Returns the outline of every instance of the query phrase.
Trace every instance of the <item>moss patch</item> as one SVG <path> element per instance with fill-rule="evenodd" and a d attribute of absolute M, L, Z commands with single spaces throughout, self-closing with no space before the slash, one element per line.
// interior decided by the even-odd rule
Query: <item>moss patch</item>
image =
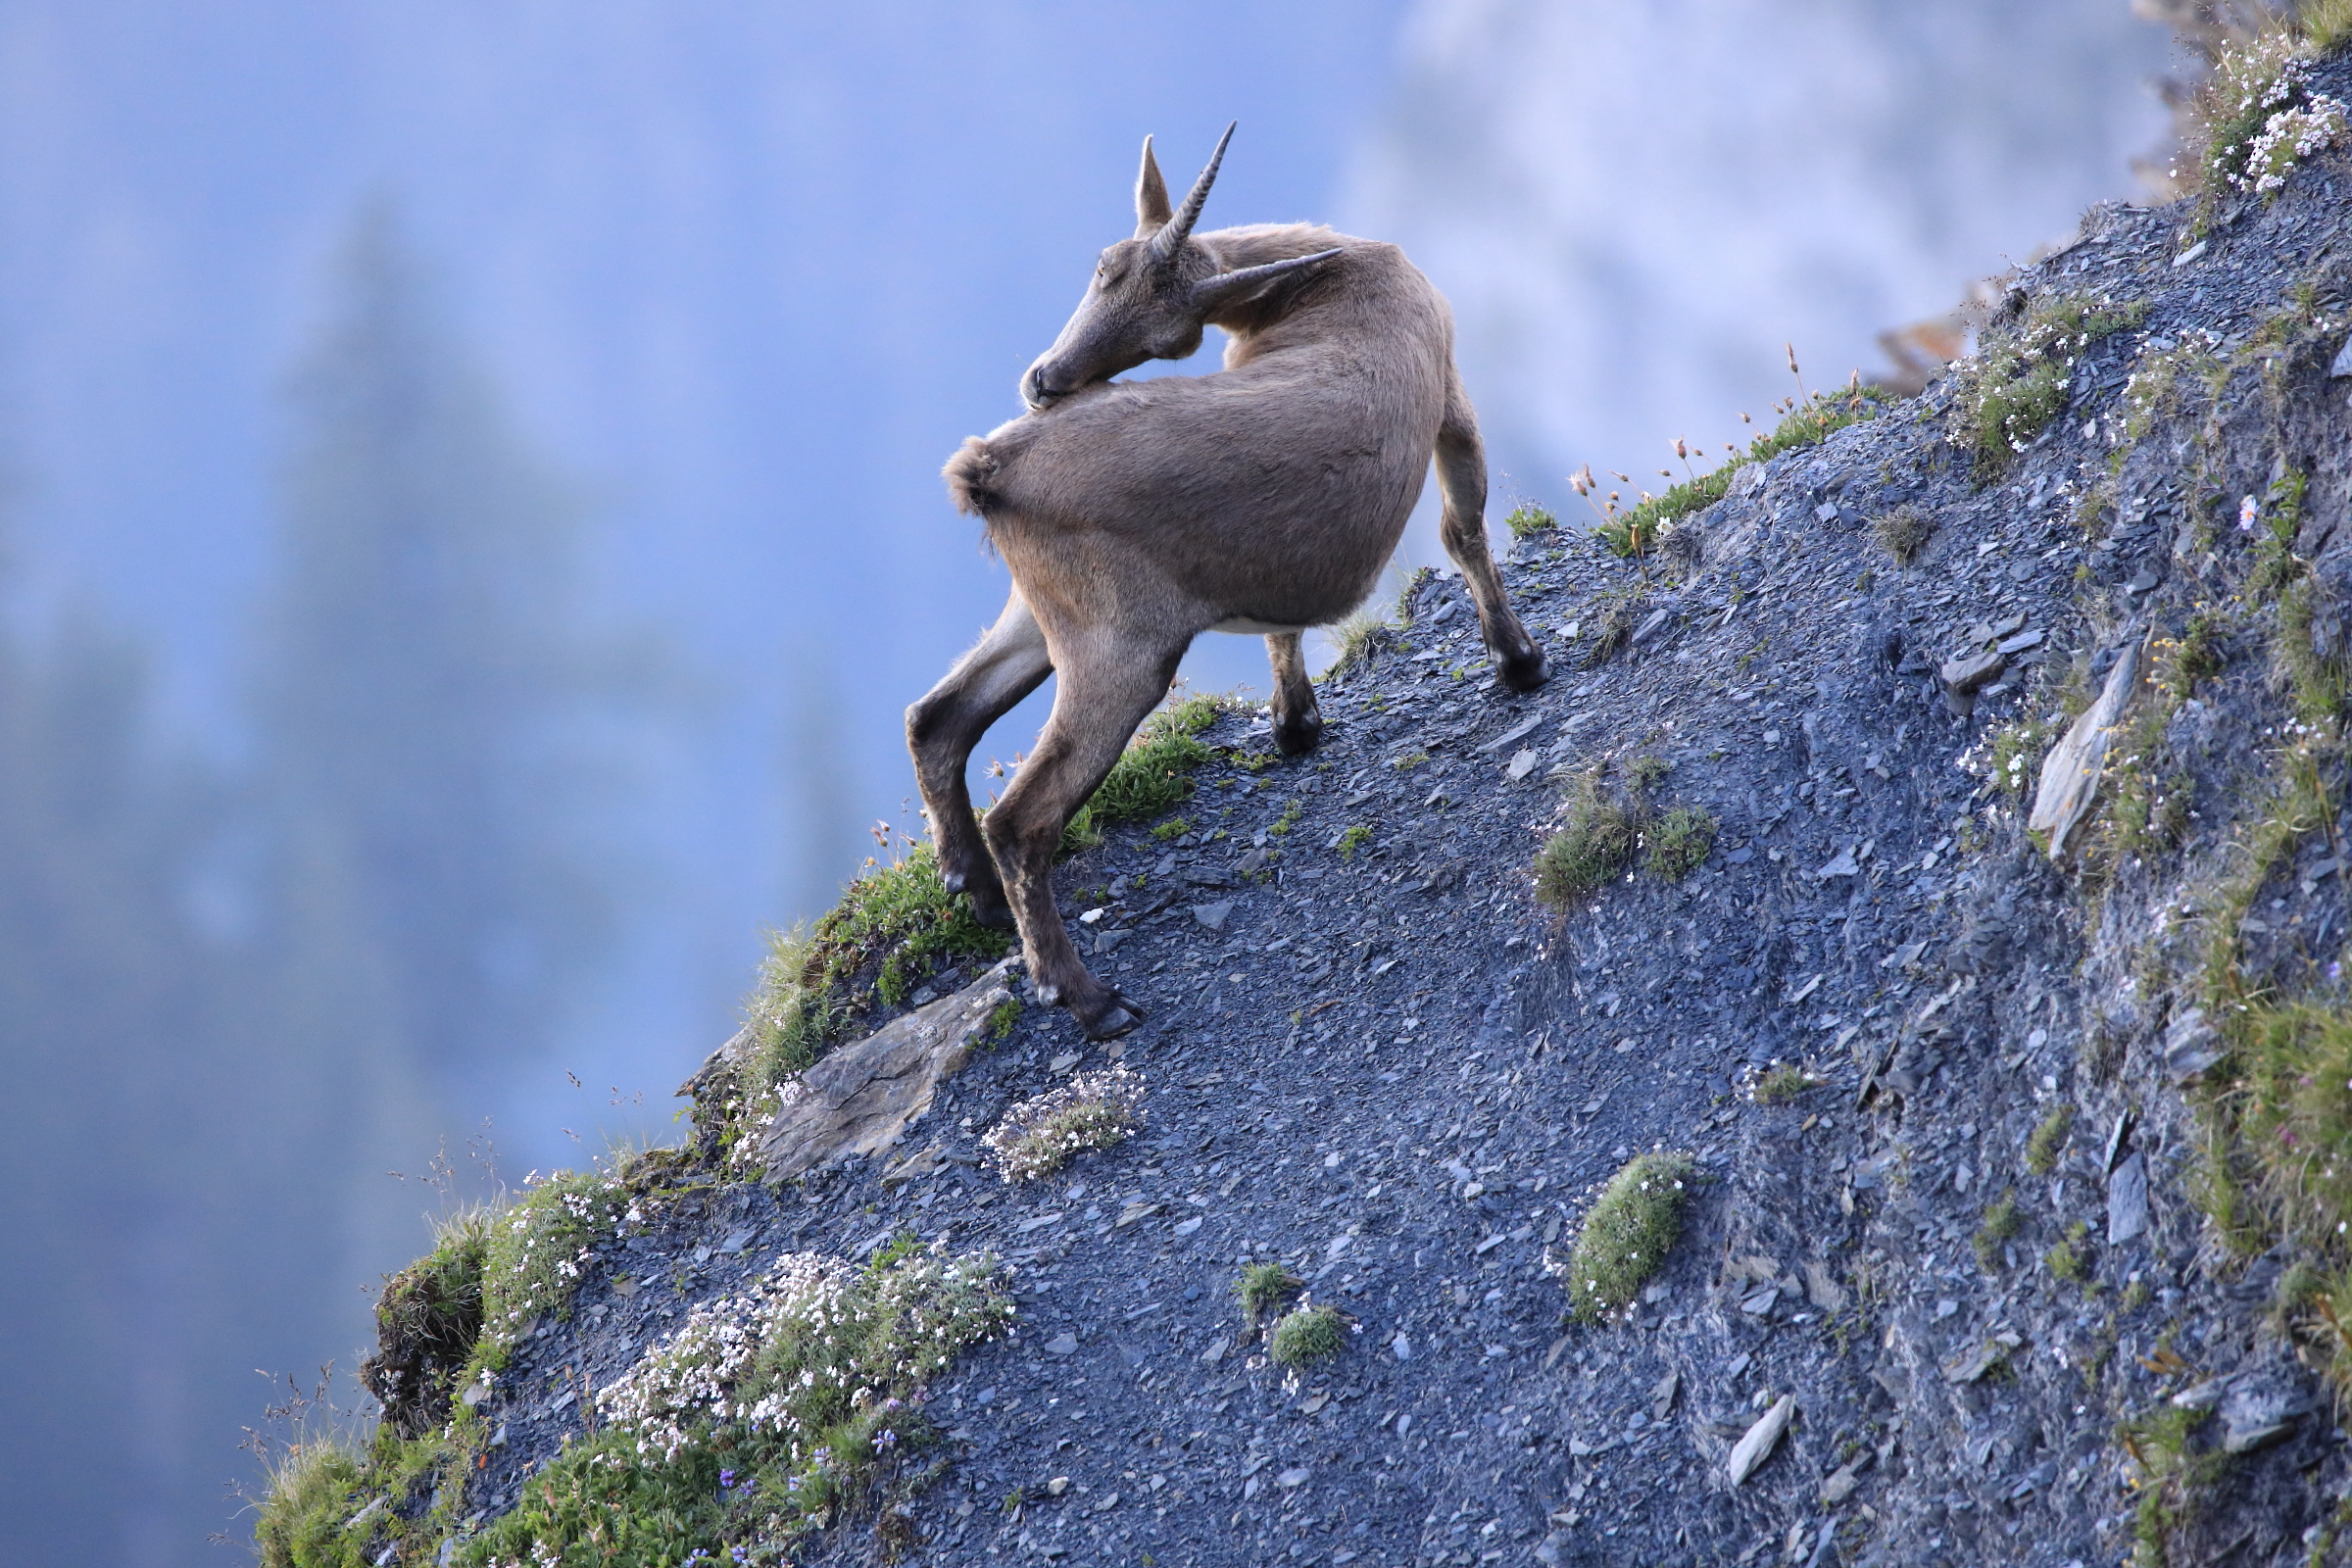
<path fill-rule="evenodd" d="M 1565 1265 L 1550 1264 L 1552 1273 L 1564 1279 L 1570 1298 L 1570 1311 L 1578 1321 L 1596 1324 L 1628 1309 L 1642 1287 L 1659 1268 L 1680 1235 L 1682 1210 L 1693 1192 L 1696 1164 L 1687 1153 L 1662 1152 L 1641 1154 L 1629 1162 L 1610 1180 L 1588 1212 L 1573 1250 Z"/>
<path fill-rule="evenodd" d="M 1331 1358 L 1345 1348 L 1348 1333 L 1346 1315 L 1338 1308 L 1328 1304 L 1304 1304 L 1280 1318 L 1268 1338 L 1268 1354 L 1277 1364 L 1296 1369 Z"/>

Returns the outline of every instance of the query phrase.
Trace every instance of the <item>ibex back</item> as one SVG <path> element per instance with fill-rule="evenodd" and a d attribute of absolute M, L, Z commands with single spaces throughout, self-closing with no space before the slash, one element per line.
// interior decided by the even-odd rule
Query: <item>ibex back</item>
<path fill-rule="evenodd" d="M 1192 232 L 1232 132 L 1230 128 L 1181 209 L 1173 212 L 1148 139 L 1136 193 L 1137 232 L 1105 250 L 1078 312 L 1020 382 L 1030 413 L 960 448 L 944 469 L 957 506 L 982 517 L 1015 583 L 1004 612 L 976 648 L 907 712 L 908 740 L 947 886 L 968 893 L 981 919 L 1017 926 L 1037 994 L 1067 1005 L 1091 1037 L 1111 1038 L 1136 1026 L 1143 1010 L 1085 969 L 1058 916 L 1050 874 L 1066 823 L 1102 781 L 1139 724 L 1164 697 L 1190 642 L 1205 629 L 1264 633 L 1274 673 L 1273 735 L 1284 754 L 1311 751 L 1322 726 L 1299 648 L 1303 629 L 1341 620 L 1367 598 L 1396 549 L 1435 454 L 1444 500 L 1443 541 L 1467 582 L 1503 684 L 1524 692 L 1544 679 L 1544 659 L 1510 609 L 1484 535 L 1485 463 L 1473 413 L 1453 366 L 1451 314 L 1441 295 L 1396 247 L 1302 223 Z M 1057 670 L 1053 713 L 1013 782 L 976 830 L 964 774 L 972 747 L 995 720 Z M 1220 372 L 1111 383 L 1109 378 L 1148 360 L 1189 357 L 1210 323 L 1232 335 Z"/>

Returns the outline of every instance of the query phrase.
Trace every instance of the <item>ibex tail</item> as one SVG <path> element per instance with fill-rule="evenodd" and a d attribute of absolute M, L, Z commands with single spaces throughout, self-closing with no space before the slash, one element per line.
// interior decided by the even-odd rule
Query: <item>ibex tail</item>
<path fill-rule="evenodd" d="M 983 516 L 1002 504 L 1003 499 L 992 483 L 1000 467 L 997 458 L 980 438 L 970 436 L 948 461 L 942 471 L 957 510 L 970 515 Z"/>

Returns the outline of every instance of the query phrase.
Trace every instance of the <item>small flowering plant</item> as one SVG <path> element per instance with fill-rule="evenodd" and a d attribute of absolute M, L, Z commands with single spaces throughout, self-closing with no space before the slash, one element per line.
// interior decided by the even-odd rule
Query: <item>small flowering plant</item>
<path fill-rule="evenodd" d="M 2309 41 L 2278 31 L 2221 54 L 2204 94 L 2208 185 L 2275 198 L 2295 166 L 2344 140 L 2347 128 L 2346 108 L 2340 101 L 2312 90 L 2310 78 L 2316 56 Z"/>
<path fill-rule="evenodd" d="M 1145 1082 L 1142 1075 L 1120 1065 L 1106 1070 L 1078 1074 L 1066 1085 L 1017 1104 L 981 1140 L 993 1166 L 1009 1183 L 1042 1178 L 1058 1172 L 1081 1152 L 1111 1148 L 1146 1126 Z"/>
<path fill-rule="evenodd" d="M 1571 1254 L 1562 1260 L 1545 1249 L 1544 1271 L 1563 1282 L 1570 1294 L 1570 1313 L 1581 1322 L 1597 1323 L 1622 1319 L 1680 1236 L 1682 1211 L 1696 1187 L 1696 1163 L 1687 1152 L 1656 1151 L 1637 1155 L 1609 1180 L 1588 1211 Z"/>
<path fill-rule="evenodd" d="M 621 1179 L 599 1171 L 560 1173 L 532 1187 L 523 1198 L 491 1222 L 483 1271 L 484 1338 L 492 1371 L 504 1366 L 505 1350 L 525 1328 L 542 1315 L 567 1316 L 577 1286 L 598 1261 L 598 1248 L 642 1221 Z"/>
<path fill-rule="evenodd" d="M 1961 754 L 1956 763 L 1961 769 L 2014 797 L 2022 797 L 2034 782 L 2040 760 L 2069 721 L 2063 712 L 2055 711 L 2038 717 L 2020 716 L 1991 730 L 1981 742 Z"/>
<path fill-rule="evenodd" d="M 601 1429 L 535 1478 L 512 1511 L 459 1550 L 464 1568 L 536 1568 L 544 1561 L 604 1561 L 615 1545 L 622 1561 L 728 1561 L 766 1568 L 791 1560 L 793 1543 L 870 1492 L 885 1466 L 930 1441 L 929 1383 L 963 1348 L 1009 1334 L 1014 1312 L 992 1257 L 952 1255 L 907 1240 L 863 1265 L 813 1253 L 788 1255 L 745 1291 L 702 1305 L 629 1372 L 593 1396 Z"/>
<path fill-rule="evenodd" d="M 2145 319 L 2145 302 L 2123 303 L 2078 294 L 2042 302 L 2004 335 L 1987 346 L 1966 379 L 1951 442 L 1974 451 L 1979 480 L 1995 479 L 2065 409 L 2070 399 L 2074 368 L 2081 356 L 2095 344 Z"/>

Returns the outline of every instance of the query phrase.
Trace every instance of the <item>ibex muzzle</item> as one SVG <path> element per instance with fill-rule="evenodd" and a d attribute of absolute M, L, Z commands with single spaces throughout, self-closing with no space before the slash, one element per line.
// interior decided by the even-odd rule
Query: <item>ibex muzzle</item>
<path fill-rule="evenodd" d="M 947 885 L 969 895 L 981 919 L 1017 927 L 1038 994 L 1066 1004 L 1091 1036 L 1107 1039 L 1137 1026 L 1143 1009 L 1085 969 L 1059 918 L 1050 876 L 1066 822 L 1102 783 L 1141 720 L 1161 701 L 1192 639 L 1207 629 L 1264 632 L 1274 672 L 1273 738 L 1287 756 L 1312 750 L 1322 726 L 1299 649 L 1302 630 L 1342 619 L 1366 599 L 1396 548 L 1435 455 L 1445 503 L 1441 536 L 1467 582 L 1503 686 L 1525 692 L 1544 680 L 1544 659 L 1510 609 L 1484 536 L 1485 466 L 1474 416 L 1453 366 L 1451 316 L 1441 296 L 1396 247 L 1302 223 L 1194 232 L 1232 128 L 1180 208 L 1173 210 L 1148 139 L 1136 191 L 1137 232 L 1105 250 L 1077 313 L 1020 382 L 1029 414 L 962 446 L 944 470 L 959 509 L 981 516 L 1014 579 L 1012 598 L 984 640 L 907 713 L 909 743 Z M 1011 787 L 976 826 L 964 771 L 985 730 L 1054 672 L 1061 677 L 1053 713 Z M 1231 336 L 1222 370 L 1117 383 L 1108 379 L 1151 359 L 1190 356 L 1211 323 Z"/>

